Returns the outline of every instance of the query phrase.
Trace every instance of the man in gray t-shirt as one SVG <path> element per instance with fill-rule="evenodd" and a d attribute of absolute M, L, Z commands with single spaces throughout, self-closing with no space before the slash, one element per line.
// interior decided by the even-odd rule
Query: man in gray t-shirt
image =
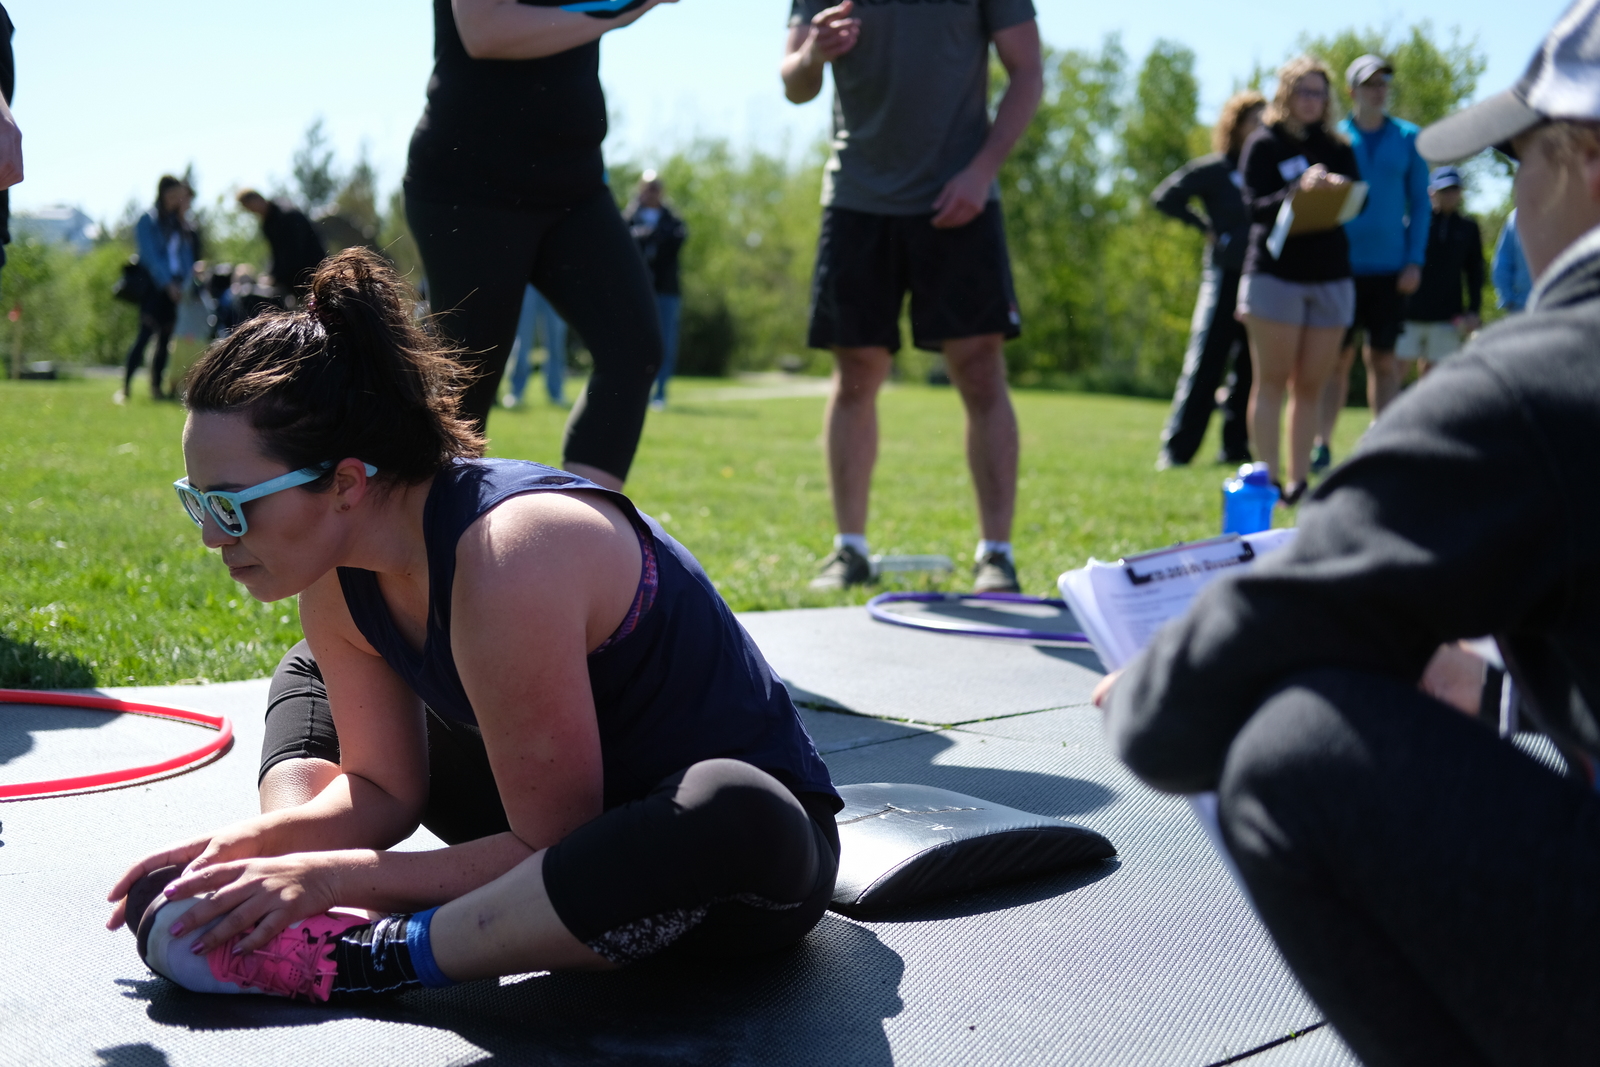
<path fill-rule="evenodd" d="M 908 290 L 914 345 L 943 353 L 951 380 L 961 392 L 968 418 L 968 454 L 978 500 L 981 533 L 974 570 L 976 591 L 1018 591 L 1009 537 L 1015 505 L 1019 433 L 1006 386 L 1003 342 L 1021 332 L 998 199 L 997 172 L 1035 112 L 1044 87 L 1041 53 L 1032 0 L 848 0 L 829 8 L 826 0 L 793 0 L 782 75 L 788 100 L 803 104 L 819 94 L 826 65 L 834 70 L 833 152 L 826 166 L 822 198 L 824 209 L 813 287 L 808 344 L 833 350 L 837 367 L 824 429 L 837 530 L 835 548 L 812 587 L 835 590 L 871 580 L 865 529 L 877 443 L 876 396 L 900 347 L 899 316 Z M 986 108 L 991 42 L 1010 79 L 991 124 Z"/>

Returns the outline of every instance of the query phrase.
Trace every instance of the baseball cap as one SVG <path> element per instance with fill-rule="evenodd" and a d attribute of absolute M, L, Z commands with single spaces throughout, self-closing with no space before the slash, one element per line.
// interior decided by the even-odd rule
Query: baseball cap
<path fill-rule="evenodd" d="M 1600 120 L 1600 0 L 1576 0 L 1557 21 L 1515 86 L 1430 125 L 1418 136 L 1417 149 L 1429 161 L 1459 161 L 1492 146 L 1513 157 L 1509 141 L 1548 119 Z"/>
<path fill-rule="evenodd" d="M 1430 193 L 1453 187 L 1458 188 L 1462 185 L 1461 176 L 1456 167 L 1447 165 L 1436 168 L 1431 172 L 1428 187 Z"/>
<path fill-rule="evenodd" d="M 1393 74 L 1393 68 L 1385 59 L 1374 54 L 1366 54 L 1357 58 L 1348 66 L 1346 71 L 1347 85 L 1352 89 L 1364 83 L 1379 72 Z"/>

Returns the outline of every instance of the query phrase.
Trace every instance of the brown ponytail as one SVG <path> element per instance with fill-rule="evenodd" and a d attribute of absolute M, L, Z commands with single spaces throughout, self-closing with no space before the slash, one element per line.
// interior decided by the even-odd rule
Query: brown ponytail
<path fill-rule="evenodd" d="M 414 321 L 402 283 L 384 260 L 366 249 L 354 246 L 326 259 L 315 271 L 304 308 L 291 313 L 262 315 L 251 319 L 205 353 L 188 375 L 185 400 L 191 412 L 245 412 L 261 438 L 264 452 L 295 470 L 353 456 L 379 467 L 380 479 L 413 484 L 427 479 L 455 458 L 482 456 L 486 442 L 458 412 L 459 397 L 470 376 L 449 350 Z M 315 490 L 326 487 L 321 480 L 306 487 Z"/>

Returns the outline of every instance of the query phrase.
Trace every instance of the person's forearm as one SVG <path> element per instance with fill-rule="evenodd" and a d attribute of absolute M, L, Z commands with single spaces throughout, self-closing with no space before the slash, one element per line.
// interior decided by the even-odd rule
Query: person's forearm
<path fill-rule="evenodd" d="M 345 773 L 335 778 L 315 797 L 303 804 L 272 813 L 271 822 L 262 835 L 267 854 L 354 849 L 385 849 L 403 840 L 419 825 L 420 805 L 408 804 L 361 776 Z"/>
<path fill-rule="evenodd" d="M 1029 66 L 1010 72 L 1010 79 L 996 112 L 995 118 L 982 146 L 970 165 L 981 167 L 990 174 L 997 174 L 1034 116 L 1043 95 L 1043 68 Z"/>
<path fill-rule="evenodd" d="M 613 19 L 600 19 L 578 12 L 520 4 L 513 0 L 452 0 L 452 8 L 459 35 L 469 56 L 475 59 L 524 60 L 555 55 L 594 41 L 609 31 L 629 25 L 655 5 L 650 3 Z"/>
<path fill-rule="evenodd" d="M 786 54 L 779 69 L 785 88 L 786 99 L 797 104 L 807 103 L 820 93 L 823 82 L 823 69 L 826 65 L 808 43 Z"/>
<path fill-rule="evenodd" d="M 336 852 L 325 858 L 335 876 L 335 898 L 339 905 L 388 912 L 409 912 L 437 906 L 456 899 L 500 877 L 534 852 L 510 831 L 441 849 L 415 852 L 357 850 Z"/>

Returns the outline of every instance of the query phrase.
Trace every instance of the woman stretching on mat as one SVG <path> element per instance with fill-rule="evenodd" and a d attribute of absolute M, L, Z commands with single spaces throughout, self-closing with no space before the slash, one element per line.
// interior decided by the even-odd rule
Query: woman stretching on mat
<path fill-rule="evenodd" d="M 203 357 L 189 377 L 180 497 L 235 579 L 262 602 L 298 595 L 306 637 L 279 664 L 271 685 L 260 783 L 261 813 L 142 859 L 113 887 L 110 926 L 133 925 L 149 966 L 191 990 L 266 993 L 314 999 L 548 969 L 607 968 L 664 952 L 701 957 L 759 953 L 796 943 L 819 919 L 831 896 L 839 848 L 833 815 L 842 805 L 787 693 L 690 554 L 618 493 L 538 463 L 480 459 L 484 442 L 456 410 L 462 368 L 411 320 L 398 280 L 373 254 L 351 248 L 319 267 L 304 311 L 253 319 Z M 386 852 L 421 823 L 450 845 L 440 851 Z"/>

